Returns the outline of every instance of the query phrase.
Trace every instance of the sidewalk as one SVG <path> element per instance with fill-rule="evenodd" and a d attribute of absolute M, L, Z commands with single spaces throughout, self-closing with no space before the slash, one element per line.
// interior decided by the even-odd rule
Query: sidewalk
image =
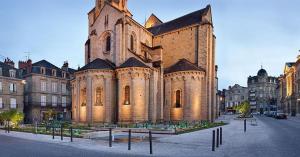
<path fill-rule="evenodd" d="M 191 156 L 203 156 L 207 157 L 224 156 L 225 151 L 227 155 L 236 155 L 237 152 L 243 153 L 242 149 L 250 144 L 251 145 L 256 145 L 267 138 L 265 129 L 262 129 L 263 125 L 258 122 L 258 126 L 251 126 L 249 121 L 247 127 L 247 133 L 244 133 L 243 128 L 243 121 L 234 120 L 230 117 L 227 116 L 222 120 L 230 122 L 230 124 L 222 127 L 223 129 L 223 145 L 214 152 L 211 151 L 212 139 L 212 130 L 217 128 L 208 129 L 185 134 L 177 135 L 153 135 L 154 139 L 153 144 L 153 152 L 154 156 L 170 156 L 174 157 Z M 116 152 L 124 154 L 139 155 L 149 155 L 149 142 L 144 142 L 132 143 L 131 151 L 127 151 L 127 142 L 119 143 L 113 142 L 113 147 L 111 148 L 108 147 L 108 141 L 104 140 L 76 139 L 75 138 L 72 144 L 69 137 L 64 137 L 64 141 L 60 141 L 60 137 L 56 136 L 54 141 L 51 136 L 47 135 L 37 135 L 29 133 L 12 132 L 8 134 L 3 131 L 0 131 L 0 135 L 10 136 L 25 139 L 36 141 L 52 143 L 57 144 L 74 147 L 79 149 L 96 150 L 94 151 Z M 253 138 L 255 134 L 257 138 Z M 123 135 L 126 136 L 126 133 Z"/>

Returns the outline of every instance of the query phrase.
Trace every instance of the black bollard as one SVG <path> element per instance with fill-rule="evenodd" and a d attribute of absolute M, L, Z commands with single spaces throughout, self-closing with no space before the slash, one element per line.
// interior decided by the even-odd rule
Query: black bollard
<path fill-rule="evenodd" d="M 112 147 L 112 128 L 109 128 L 109 147 Z"/>
<path fill-rule="evenodd" d="M 70 139 L 72 143 L 73 141 L 73 129 L 74 128 L 70 127 Z"/>
<path fill-rule="evenodd" d="M 222 127 L 220 127 L 220 145 L 222 145 L 222 139 L 223 141 L 222 137 L 223 139 L 222 134 Z"/>
<path fill-rule="evenodd" d="M 244 121 L 244 132 L 246 132 L 246 118 Z"/>
<path fill-rule="evenodd" d="M 128 136 L 128 150 L 131 150 L 131 129 L 129 129 Z"/>
<path fill-rule="evenodd" d="M 215 130 L 213 130 L 212 135 L 212 151 L 215 151 Z"/>
<path fill-rule="evenodd" d="M 150 150 L 150 154 L 153 154 L 152 145 L 152 134 L 150 130 L 149 132 L 149 136 Z"/>
<path fill-rule="evenodd" d="M 216 146 L 218 149 L 219 145 L 219 136 L 220 138 L 219 134 L 219 132 L 220 134 L 219 129 L 217 129 L 217 137 Z"/>
<path fill-rule="evenodd" d="M 61 140 L 63 140 L 63 128 L 62 124 L 60 130 Z"/>
<path fill-rule="evenodd" d="M 10 133 L 10 121 L 8 121 L 8 133 Z"/>
<path fill-rule="evenodd" d="M 8 126 L 6 121 L 5 124 L 5 133 L 8 133 Z"/>
<path fill-rule="evenodd" d="M 55 139 L 55 129 L 53 125 L 52 130 L 52 139 Z"/>

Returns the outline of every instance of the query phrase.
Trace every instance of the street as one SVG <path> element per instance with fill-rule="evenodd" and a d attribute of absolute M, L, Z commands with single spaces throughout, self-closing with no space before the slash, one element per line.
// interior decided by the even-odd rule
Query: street
<path fill-rule="evenodd" d="M 253 126 L 249 120 L 247 123 L 247 132 L 244 134 L 243 127 L 243 121 L 239 120 L 233 120 L 233 117 L 230 117 L 230 124 L 223 127 L 224 133 L 223 145 L 214 152 L 211 151 L 211 133 L 212 129 L 203 130 L 191 133 L 183 134 L 179 135 L 162 137 L 154 142 L 154 156 L 175 156 L 182 157 L 180 156 L 227 157 L 286 157 L 299 157 L 300 153 L 300 146 L 299 142 L 300 138 L 300 119 L 293 121 L 289 119 L 287 120 L 277 120 L 273 118 L 262 116 L 256 116 L 258 126 Z M 94 142 L 82 141 L 83 142 L 78 141 L 71 144 L 69 142 L 55 143 L 51 143 L 51 139 L 49 136 L 49 144 L 47 140 L 39 143 L 39 139 L 35 140 L 22 139 L 14 137 L 5 136 L 5 134 L 0 135 L 0 157 L 7 157 L 76 157 L 127 156 L 148 156 L 148 144 L 144 142 L 133 144 L 133 151 L 127 151 L 127 143 L 114 143 L 114 148 L 109 148 L 106 144 Z"/>
<path fill-rule="evenodd" d="M 56 144 L 52 144 L 43 142 L 39 142 L 28 140 L 11 137 L 5 136 L 0 135 L 0 157 L 113 157 L 122 156 L 127 157 L 132 156 L 134 155 L 127 155 L 115 153 L 101 152 L 94 151 L 74 148 L 74 147 L 60 145 Z"/>

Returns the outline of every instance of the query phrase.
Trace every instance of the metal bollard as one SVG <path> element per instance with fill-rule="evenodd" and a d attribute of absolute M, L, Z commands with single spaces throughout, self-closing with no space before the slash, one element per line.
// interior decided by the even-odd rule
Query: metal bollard
<path fill-rule="evenodd" d="M 128 150 L 131 150 L 131 129 L 129 129 L 128 136 Z"/>
<path fill-rule="evenodd" d="M 218 149 L 219 145 L 219 132 L 220 134 L 219 129 L 217 129 L 217 137 L 216 146 Z"/>
<path fill-rule="evenodd" d="M 152 133 L 153 132 L 149 131 L 149 136 L 150 150 L 150 154 L 153 154 L 152 143 Z"/>
<path fill-rule="evenodd" d="M 246 132 L 246 118 L 244 121 L 244 132 Z"/>
<path fill-rule="evenodd" d="M 52 139 L 55 139 L 55 129 L 53 125 L 52 130 Z"/>
<path fill-rule="evenodd" d="M 109 147 L 112 147 L 112 128 L 109 128 Z"/>
<path fill-rule="evenodd" d="M 9 134 L 10 130 L 9 122 L 8 120 L 7 127 L 7 131 Z"/>
<path fill-rule="evenodd" d="M 222 145 L 223 138 L 222 133 L 222 127 L 220 127 L 220 145 Z"/>
<path fill-rule="evenodd" d="M 5 124 L 5 133 L 8 133 L 8 126 L 6 121 Z"/>
<path fill-rule="evenodd" d="M 62 124 L 60 130 L 61 140 L 63 140 L 63 128 Z"/>
<path fill-rule="evenodd" d="M 73 141 L 73 129 L 74 128 L 70 127 L 70 139 L 72 143 Z"/>
<path fill-rule="evenodd" d="M 215 151 L 215 130 L 213 130 L 212 135 L 212 151 Z"/>

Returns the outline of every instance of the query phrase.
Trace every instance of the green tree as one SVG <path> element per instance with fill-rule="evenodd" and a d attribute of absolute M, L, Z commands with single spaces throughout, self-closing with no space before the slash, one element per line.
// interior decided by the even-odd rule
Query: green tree
<path fill-rule="evenodd" d="M 9 122 L 15 127 L 16 127 L 22 122 L 24 118 L 24 114 L 23 113 L 18 111 L 14 109 L 13 110 L 5 111 L 1 113 L 0 114 L 0 121 L 3 122 Z"/>
<path fill-rule="evenodd" d="M 239 114 L 240 112 L 242 117 L 247 117 L 250 113 L 250 105 L 248 101 L 245 101 L 243 102 L 239 105 L 235 107 L 235 110 L 239 112 Z"/>

